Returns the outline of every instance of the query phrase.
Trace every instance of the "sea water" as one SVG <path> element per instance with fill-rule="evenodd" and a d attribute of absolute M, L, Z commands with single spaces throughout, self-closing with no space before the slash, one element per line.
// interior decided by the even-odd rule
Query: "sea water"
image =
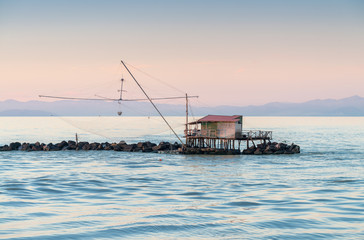
<path fill-rule="evenodd" d="M 301 154 L 294 155 L 228 156 L 195 155 L 191 156 L 148 153 L 134 153 L 107 151 L 12 152 L 0 152 L 0 238 L 5 239 L 364 239 L 364 118 L 358 117 L 246 117 L 244 121 L 244 127 L 274 131 L 272 136 L 278 141 L 293 142 L 301 146 Z M 129 141 L 143 139 L 176 141 L 175 137 L 159 125 L 151 132 L 146 118 L 73 118 L 61 119 L 54 117 L 14 118 L 0 118 L 0 146 L 12 141 L 29 142 L 53 142 L 72 139 L 77 131 L 83 141 L 118 141 L 129 136 Z M 183 123 L 184 118 L 169 118 L 169 120 Z M 142 129 L 149 135 L 141 137 Z"/>

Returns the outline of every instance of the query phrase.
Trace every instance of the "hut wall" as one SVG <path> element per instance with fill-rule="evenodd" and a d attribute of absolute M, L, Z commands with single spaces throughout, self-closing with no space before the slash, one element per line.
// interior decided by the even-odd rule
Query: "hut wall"
<path fill-rule="evenodd" d="M 241 119 L 237 122 L 202 122 L 201 125 L 201 136 L 203 137 L 207 137 L 228 138 L 234 138 L 241 137 L 242 127 L 242 117 L 239 118 Z"/>
<path fill-rule="evenodd" d="M 240 122 L 236 122 L 235 125 L 235 137 L 240 138 L 242 134 L 242 125 L 241 120 Z"/>
<path fill-rule="evenodd" d="M 217 127 L 217 123 L 213 122 L 205 122 L 201 123 L 201 136 L 206 137 L 216 137 Z"/>
<path fill-rule="evenodd" d="M 216 137 L 227 138 L 234 138 L 235 136 L 235 123 L 231 122 L 218 122 L 217 125 L 218 132 L 217 133 L 218 136 Z"/>

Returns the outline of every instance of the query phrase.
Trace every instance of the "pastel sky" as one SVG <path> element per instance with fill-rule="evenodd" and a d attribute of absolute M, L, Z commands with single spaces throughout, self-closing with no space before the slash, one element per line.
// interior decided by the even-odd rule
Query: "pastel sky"
<path fill-rule="evenodd" d="M 313 99 L 342 98 L 354 95 L 364 96 L 364 0 L 310 0 L 294 1 L 290 0 L 222 1 L 166 1 L 157 0 L 149 1 L 70 1 L 0 0 L 0 100 L 13 99 L 24 101 L 29 100 L 40 100 L 37 94 L 46 94 L 76 96 L 90 96 L 98 91 L 108 96 L 115 94 L 121 74 L 127 78 L 120 65 L 121 59 L 184 92 L 201 96 L 200 101 L 209 105 L 239 105 L 262 104 L 275 101 L 288 102 L 300 102 Z M 147 85 L 155 81 L 142 74 L 137 74 L 138 78 Z M 158 95 L 176 95 L 176 91 L 158 91 Z"/>

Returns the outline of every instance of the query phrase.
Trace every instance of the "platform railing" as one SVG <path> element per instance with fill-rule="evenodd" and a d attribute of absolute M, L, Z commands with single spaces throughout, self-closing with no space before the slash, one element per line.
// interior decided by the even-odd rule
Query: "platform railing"
<path fill-rule="evenodd" d="M 253 130 L 252 130 L 247 130 L 249 131 L 242 131 L 242 136 L 243 138 L 254 139 L 272 139 L 272 131 Z"/>
<path fill-rule="evenodd" d="M 228 135 L 227 137 L 227 131 L 225 130 L 207 129 L 205 129 L 199 130 L 191 129 L 187 131 L 187 136 L 200 137 L 218 138 L 222 138 L 229 137 Z M 185 133 L 186 135 L 186 130 Z"/>
<path fill-rule="evenodd" d="M 213 129 L 207 129 L 199 130 L 189 129 L 187 132 L 187 136 L 198 137 L 220 138 L 230 138 L 235 136 L 227 136 L 227 135 L 226 131 Z M 252 130 L 248 130 L 246 131 L 242 131 L 241 134 L 242 135 L 238 134 L 236 136 L 237 138 L 250 139 L 272 139 L 272 131 Z M 185 133 L 186 135 L 186 130 Z"/>

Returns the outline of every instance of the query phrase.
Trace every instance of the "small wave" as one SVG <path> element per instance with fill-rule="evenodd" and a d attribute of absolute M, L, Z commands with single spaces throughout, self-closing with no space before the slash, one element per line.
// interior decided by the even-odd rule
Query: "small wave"
<path fill-rule="evenodd" d="M 134 177 L 127 178 L 127 181 L 137 181 L 148 182 L 157 181 L 161 181 L 160 179 L 147 177 L 139 177 L 141 178 L 135 177 Z"/>
<path fill-rule="evenodd" d="M 28 206 L 36 204 L 32 202 L 20 201 L 3 201 L 5 202 L 0 202 L 0 205 L 4 206 L 17 207 L 21 207 Z"/>
<path fill-rule="evenodd" d="M 334 202 L 338 201 L 334 199 L 320 198 L 316 198 L 314 199 L 310 199 L 310 201 L 319 202 Z"/>
<path fill-rule="evenodd" d="M 43 212 L 34 212 L 26 214 L 31 217 L 46 217 L 55 216 L 58 214 Z"/>
<path fill-rule="evenodd" d="M 82 187 L 78 187 L 73 190 L 75 190 L 82 191 L 80 192 L 95 193 L 108 193 L 115 192 L 115 191 L 109 188 L 98 188 Z"/>
<path fill-rule="evenodd" d="M 264 229 L 268 228 L 285 229 L 294 229 L 301 228 L 305 229 L 320 228 L 320 227 L 323 223 L 319 221 L 315 220 L 301 219 L 294 218 L 290 218 L 288 219 L 281 220 L 277 220 L 258 222 L 257 224 L 253 224 L 260 228 L 264 228 Z"/>
<path fill-rule="evenodd" d="M 64 194 L 68 193 L 68 191 L 60 190 L 51 188 L 47 188 L 41 187 L 43 188 L 37 188 L 38 191 L 49 193 L 54 194 Z"/>
<path fill-rule="evenodd" d="M 347 233 L 343 234 L 323 233 L 289 233 L 285 234 L 277 234 L 269 235 L 269 239 L 275 240 L 288 239 L 307 240 L 329 239 L 350 239 Z"/>
<path fill-rule="evenodd" d="M 276 208 L 272 208 L 270 209 L 276 211 L 281 212 L 290 213 L 307 212 L 311 212 L 315 209 L 313 208 L 303 208 L 297 207 L 299 208 L 295 207 L 274 207 Z"/>
<path fill-rule="evenodd" d="M 334 193 L 339 192 L 342 190 L 330 189 L 318 189 L 320 190 L 316 190 L 309 192 L 312 193 Z"/>
<path fill-rule="evenodd" d="M 354 183 L 359 182 L 357 180 L 353 180 L 347 179 L 349 180 L 333 180 L 330 182 L 335 183 Z"/>
<path fill-rule="evenodd" d="M 179 194 L 179 195 L 188 196 L 199 196 L 205 194 L 202 192 L 187 192 L 183 193 Z"/>
<path fill-rule="evenodd" d="M 242 207 L 256 206 L 263 205 L 261 204 L 256 202 L 242 201 L 238 201 L 236 202 L 232 202 L 226 203 L 226 205 L 235 206 L 244 206 Z"/>
<path fill-rule="evenodd" d="M 151 215 L 145 217 L 147 218 L 183 218 L 184 216 L 185 215 L 173 214 L 160 214 L 156 215 Z"/>
<path fill-rule="evenodd" d="M 354 217 L 356 218 L 352 217 L 329 217 L 331 218 L 327 218 L 329 219 L 336 222 L 353 223 L 358 223 L 356 222 L 363 223 L 364 221 L 364 217 Z"/>

